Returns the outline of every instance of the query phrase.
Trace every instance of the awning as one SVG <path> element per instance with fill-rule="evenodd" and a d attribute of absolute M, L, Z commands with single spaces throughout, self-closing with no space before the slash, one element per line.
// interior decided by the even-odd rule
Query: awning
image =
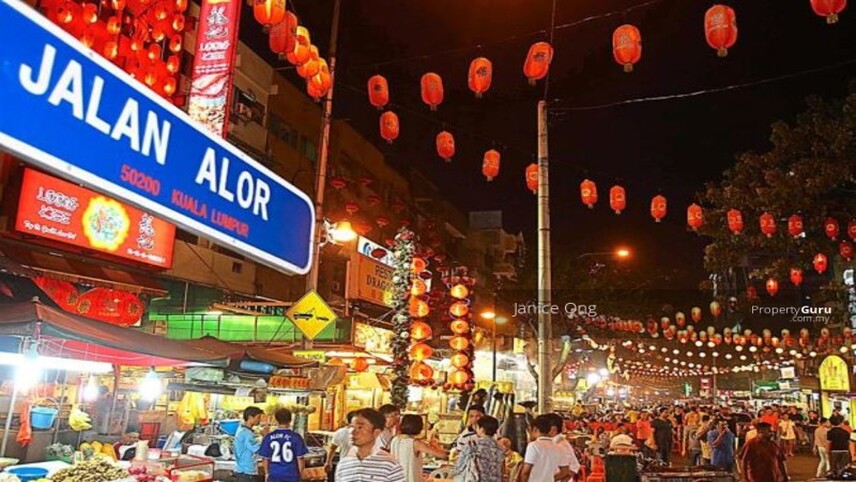
<path fill-rule="evenodd" d="M 32 246 L 19 246 L 6 239 L 0 247 L 0 265 L 19 266 L 54 278 L 72 282 L 86 282 L 100 286 L 138 293 L 142 291 L 157 295 L 164 295 L 168 291 L 158 282 L 149 276 L 134 273 L 125 269 L 115 269 L 99 264 L 78 260 L 71 254 L 60 255 L 32 249 Z M 13 272 L 20 271 L 13 268 Z"/>
<path fill-rule="evenodd" d="M 210 336 L 206 336 L 199 339 L 185 342 L 198 348 L 209 352 L 227 354 L 234 362 L 246 358 L 284 368 L 300 368 L 316 366 L 319 364 L 316 361 L 298 357 L 276 350 L 260 347 L 247 346 L 223 341 Z"/>
<path fill-rule="evenodd" d="M 44 341 L 43 348 L 46 355 L 90 360 L 130 366 L 164 366 L 198 363 L 226 367 L 229 361 L 228 354 L 221 352 L 211 352 L 181 341 L 172 340 L 140 331 L 80 317 L 45 305 L 37 301 L 30 301 L 0 305 L 0 335 L 33 336 Z"/>

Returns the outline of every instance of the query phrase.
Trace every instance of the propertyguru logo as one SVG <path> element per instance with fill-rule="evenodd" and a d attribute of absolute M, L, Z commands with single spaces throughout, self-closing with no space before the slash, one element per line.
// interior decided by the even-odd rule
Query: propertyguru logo
<path fill-rule="evenodd" d="M 752 315 L 775 316 L 789 316 L 791 322 L 800 323 L 829 323 L 833 317 L 833 307 L 799 306 L 762 306 L 752 305 L 751 310 Z"/>

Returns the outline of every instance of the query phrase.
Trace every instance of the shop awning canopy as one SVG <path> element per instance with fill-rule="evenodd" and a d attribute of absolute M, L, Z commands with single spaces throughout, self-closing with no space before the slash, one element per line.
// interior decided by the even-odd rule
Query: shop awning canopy
<path fill-rule="evenodd" d="M 170 366 L 194 363 L 225 367 L 230 362 L 228 353 L 209 351 L 185 342 L 173 340 L 136 330 L 84 318 L 44 305 L 37 300 L 0 305 L 0 335 L 30 336 L 41 340 L 39 349 L 41 354 L 67 358 L 106 362 L 117 365 L 132 366 Z"/>
<path fill-rule="evenodd" d="M 301 368 L 317 366 L 319 364 L 314 360 L 297 357 L 277 350 L 269 349 L 264 347 L 248 346 L 222 341 L 209 335 L 196 340 L 186 342 L 200 349 L 210 352 L 227 354 L 233 362 L 239 362 L 243 359 L 249 359 L 283 368 Z"/>

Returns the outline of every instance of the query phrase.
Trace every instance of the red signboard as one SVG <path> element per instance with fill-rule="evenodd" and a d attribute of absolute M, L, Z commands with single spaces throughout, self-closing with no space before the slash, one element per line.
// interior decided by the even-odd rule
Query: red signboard
<path fill-rule="evenodd" d="M 195 120 L 206 126 L 210 131 L 219 136 L 226 137 L 228 124 L 229 100 L 232 87 L 232 78 L 238 38 L 237 34 L 241 0 L 202 0 L 196 39 L 191 91 L 188 108 L 189 115 Z"/>
<path fill-rule="evenodd" d="M 172 267 L 175 226 L 142 211 L 73 184 L 27 168 L 24 173 L 16 222 L 16 231 L 106 253 L 163 268 Z"/>

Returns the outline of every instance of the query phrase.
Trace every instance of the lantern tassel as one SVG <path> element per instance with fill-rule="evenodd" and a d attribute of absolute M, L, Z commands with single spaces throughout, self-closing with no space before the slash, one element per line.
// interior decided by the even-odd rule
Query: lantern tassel
<path fill-rule="evenodd" d="M 633 71 L 633 64 L 631 63 L 625 63 L 624 66 L 624 72 L 627 73 L 632 73 Z"/>
<path fill-rule="evenodd" d="M 838 22 L 839 18 L 838 14 L 832 14 L 826 17 L 827 24 L 834 24 Z"/>
<path fill-rule="evenodd" d="M 476 91 L 475 96 L 477 99 L 481 99 L 482 97 L 482 93 L 478 92 L 477 93 Z"/>
<path fill-rule="evenodd" d="M 727 48 L 721 48 L 717 50 L 717 56 L 721 58 L 726 57 L 728 53 L 728 52 Z"/>
<path fill-rule="evenodd" d="M 488 182 L 494 181 L 493 180 L 494 178 L 489 176 L 486 178 Z"/>

